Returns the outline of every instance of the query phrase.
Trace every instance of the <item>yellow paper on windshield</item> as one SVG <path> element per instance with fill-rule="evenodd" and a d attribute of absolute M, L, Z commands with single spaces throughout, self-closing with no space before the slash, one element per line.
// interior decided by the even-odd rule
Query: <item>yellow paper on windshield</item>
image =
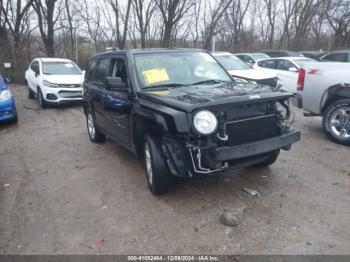
<path fill-rule="evenodd" d="M 157 91 L 149 92 L 149 93 L 159 96 L 166 96 L 170 94 L 170 91 L 168 90 L 164 90 L 166 91 Z"/>
<path fill-rule="evenodd" d="M 170 80 L 167 72 L 165 68 L 156 68 L 151 70 L 143 71 L 143 73 L 144 79 L 146 84 L 152 84 L 161 82 Z"/>

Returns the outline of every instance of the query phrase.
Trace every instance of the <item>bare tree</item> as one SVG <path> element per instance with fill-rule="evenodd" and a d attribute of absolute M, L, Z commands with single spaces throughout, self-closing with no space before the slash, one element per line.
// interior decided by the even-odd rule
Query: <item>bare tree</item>
<path fill-rule="evenodd" d="M 61 14 L 62 9 L 61 6 L 61 0 L 44 0 L 34 0 L 33 7 L 36 12 L 38 19 L 38 24 L 41 36 L 43 42 L 45 47 L 46 53 L 49 57 L 53 57 L 55 54 L 55 47 L 54 42 L 55 30 L 56 32 L 55 26 Z M 56 5 L 58 2 L 58 6 Z"/>
<path fill-rule="evenodd" d="M 33 0 L 29 0 L 24 2 L 21 0 L 8 0 L 6 4 L 7 5 L 5 8 L 3 0 L 0 0 L 0 7 L 1 11 L 5 14 L 4 16 L 4 20 L 8 27 L 13 37 L 14 41 L 14 45 L 16 49 L 20 47 L 20 43 L 22 39 L 23 33 L 25 32 L 26 28 L 24 23 L 24 19 L 28 12 L 33 2 Z"/>
<path fill-rule="evenodd" d="M 226 11 L 233 0 L 220 0 L 220 1 L 215 3 L 217 4 L 213 8 L 210 4 L 210 1 L 209 4 L 210 14 L 210 18 L 209 22 L 205 24 L 205 28 L 204 37 L 205 38 L 204 43 L 204 49 L 209 49 L 214 35 L 215 34 L 217 33 L 217 28 L 219 20 L 221 19 L 223 15 Z"/>
<path fill-rule="evenodd" d="M 305 43 L 304 42 L 306 38 L 307 34 L 308 30 L 309 32 L 311 22 L 315 15 L 316 15 L 324 0 L 306 0 L 302 1 L 299 1 L 296 8 L 295 7 L 294 17 L 294 21 L 295 33 L 294 40 L 292 46 L 293 49 L 297 50 L 303 47 Z"/>
<path fill-rule="evenodd" d="M 328 10 L 327 15 L 327 19 L 331 27 L 334 31 L 335 38 L 334 41 L 334 48 L 342 48 L 350 46 L 350 1 L 346 0 L 328 0 L 327 3 Z"/>
<path fill-rule="evenodd" d="M 161 15 L 164 28 L 163 30 L 161 46 L 167 48 L 165 47 L 170 47 L 171 36 L 176 25 L 184 16 L 194 5 L 194 0 L 156 0 L 156 3 Z"/>
<path fill-rule="evenodd" d="M 132 3 L 134 14 L 136 18 L 137 22 L 137 28 L 140 34 L 141 45 L 142 49 L 146 47 L 146 42 L 147 32 L 149 28 L 151 20 L 152 17 L 156 9 L 155 2 L 154 0 L 133 0 Z"/>

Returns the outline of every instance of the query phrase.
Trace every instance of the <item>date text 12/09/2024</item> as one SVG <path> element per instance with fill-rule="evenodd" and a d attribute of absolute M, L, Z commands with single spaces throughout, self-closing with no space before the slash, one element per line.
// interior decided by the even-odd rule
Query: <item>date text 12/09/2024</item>
<path fill-rule="evenodd" d="M 175 255 L 169 256 L 153 256 L 149 255 L 151 256 L 128 256 L 127 259 L 129 261 L 219 261 L 219 258 L 216 256 L 205 255 L 189 256 L 173 256 Z"/>

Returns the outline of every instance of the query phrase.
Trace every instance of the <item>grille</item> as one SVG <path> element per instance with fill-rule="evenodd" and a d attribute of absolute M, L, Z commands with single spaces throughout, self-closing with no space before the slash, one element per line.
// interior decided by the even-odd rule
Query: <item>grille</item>
<path fill-rule="evenodd" d="M 272 87 L 276 87 L 277 83 L 277 78 L 271 78 L 267 79 L 264 79 L 255 81 L 258 83 L 258 84 L 271 86 Z"/>
<path fill-rule="evenodd" d="M 60 84 L 60 86 L 59 84 L 60 88 L 80 88 L 83 86 L 80 84 Z"/>
<path fill-rule="evenodd" d="M 82 92 L 80 91 L 61 91 L 59 92 L 58 92 L 60 96 L 60 97 L 65 98 L 81 98 L 82 96 Z"/>
<path fill-rule="evenodd" d="M 278 126 L 278 120 L 277 115 L 269 115 L 267 116 L 259 117 L 231 122 L 226 124 L 226 133 L 228 137 L 228 145 L 233 146 L 253 142 L 273 137 L 279 135 L 280 133 Z"/>

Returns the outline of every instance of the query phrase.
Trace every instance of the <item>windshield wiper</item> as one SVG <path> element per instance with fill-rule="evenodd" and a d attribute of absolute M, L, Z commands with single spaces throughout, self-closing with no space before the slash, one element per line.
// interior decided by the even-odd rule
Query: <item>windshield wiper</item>
<path fill-rule="evenodd" d="M 180 87 L 187 86 L 189 85 L 178 83 L 169 83 L 165 84 L 161 84 L 148 87 L 144 88 L 147 90 L 154 89 L 162 88 L 171 87 Z"/>
<path fill-rule="evenodd" d="M 191 84 L 194 85 L 204 85 L 209 84 L 207 85 L 212 84 L 225 83 L 226 81 L 214 79 L 209 79 L 205 80 Z"/>

